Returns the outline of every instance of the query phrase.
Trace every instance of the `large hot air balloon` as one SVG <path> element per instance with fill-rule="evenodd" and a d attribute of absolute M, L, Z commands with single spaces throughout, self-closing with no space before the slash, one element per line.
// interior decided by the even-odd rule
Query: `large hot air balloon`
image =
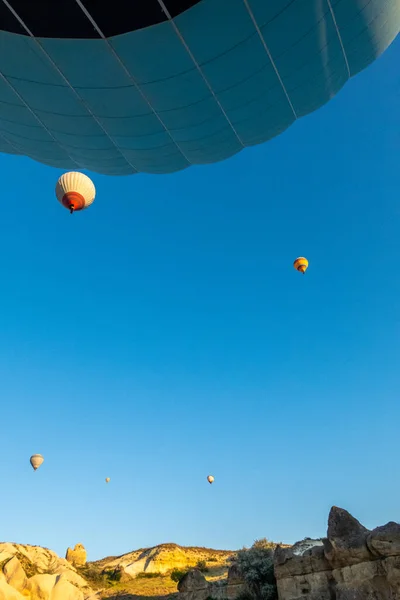
<path fill-rule="evenodd" d="M 64 207 L 69 209 L 71 213 L 85 209 L 93 203 L 96 194 L 95 187 L 91 179 L 82 173 L 76 172 L 69 172 L 62 175 L 58 180 L 56 187 L 56 195 L 58 200 Z"/>
<path fill-rule="evenodd" d="M 30 462 L 32 466 L 35 471 L 40 467 L 44 460 L 43 456 L 40 454 L 35 454 L 30 457 Z"/>
<path fill-rule="evenodd" d="M 214 477 L 211 475 L 210 474 L 207 478 L 207 480 L 211 485 L 214 481 Z"/>
<path fill-rule="evenodd" d="M 293 265 L 295 269 L 303 274 L 305 274 L 309 264 L 308 260 L 304 257 L 299 257 L 294 261 Z"/>
<path fill-rule="evenodd" d="M 138 172 L 168 173 L 194 165 L 224 160 L 246 147 L 264 142 L 281 133 L 298 119 L 319 108 L 333 97 L 350 78 L 368 66 L 389 46 L 400 30 L 400 1 L 396 0 L 148 0 L 102 2 L 93 0 L 3 0 L 0 4 L 0 151 L 28 156 L 43 163 L 67 170 L 87 169 L 110 175 L 134 174 Z"/>

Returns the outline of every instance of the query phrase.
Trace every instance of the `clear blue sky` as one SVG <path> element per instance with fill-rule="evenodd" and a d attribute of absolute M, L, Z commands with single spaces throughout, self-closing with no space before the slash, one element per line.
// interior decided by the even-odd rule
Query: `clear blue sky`
<path fill-rule="evenodd" d="M 328 512 L 333 503 L 346 508 L 369 527 L 400 519 L 399 436 L 400 402 L 400 318 L 399 81 L 400 43 L 399 38 L 380 59 L 353 80 L 330 103 L 267 144 L 244 151 L 228 161 L 167 176 L 93 177 L 98 193 L 93 207 L 72 217 L 55 201 L 54 186 L 60 172 L 21 157 L 0 156 L 2 211 L 0 216 L 1 282 L 0 306 L 1 474 L 0 514 L 2 540 L 48 546 L 63 555 L 68 545 L 83 542 L 91 560 L 167 541 L 234 549 L 265 536 L 276 541 L 293 542 L 304 537 L 325 535 Z M 308 256 L 311 265 L 304 278 L 291 267 L 298 254 Z M 29 455 L 39 452 L 46 460 L 35 474 L 29 464 Z M 205 480 L 210 472 L 216 477 L 212 487 Z"/>

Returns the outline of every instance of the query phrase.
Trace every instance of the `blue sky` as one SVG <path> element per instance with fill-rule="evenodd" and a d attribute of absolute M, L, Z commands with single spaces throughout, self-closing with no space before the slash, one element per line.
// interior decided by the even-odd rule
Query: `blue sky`
<path fill-rule="evenodd" d="M 262 537 L 285 542 L 325 534 L 328 512 L 333 503 L 349 510 L 369 528 L 400 518 L 398 499 L 400 492 L 398 437 L 400 380 L 399 163 L 400 42 L 398 38 L 382 57 L 352 81 L 331 102 L 267 144 L 247 150 L 225 162 L 165 176 L 106 177 L 93 174 L 98 196 L 90 210 L 71 216 L 55 201 L 54 186 L 60 172 L 24 158 L 1 155 L 2 188 L 0 309 L 1 473 L 0 511 L 2 540 L 48 546 L 63 555 L 68 545 L 83 542 L 91 560 L 165 542 L 235 549 Z M 297 255 L 307 255 L 311 265 L 304 278 L 291 267 Z M 45 464 L 35 474 L 29 464 L 30 454 L 43 453 Z M 216 477 L 212 487 L 205 480 L 210 472 Z"/>

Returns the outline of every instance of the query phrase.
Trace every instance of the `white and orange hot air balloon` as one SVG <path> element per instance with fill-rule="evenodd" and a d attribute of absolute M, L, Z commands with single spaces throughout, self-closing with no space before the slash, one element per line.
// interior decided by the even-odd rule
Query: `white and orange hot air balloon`
<path fill-rule="evenodd" d="M 66 208 L 70 210 L 71 214 L 76 211 L 84 210 L 90 206 L 94 201 L 96 193 L 95 187 L 91 179 L 83 173 L 77 172 L 67 172 L 60 177 L 56 185 L 56 196 L 59 202 Z"/>
<path fill-rule="evenodd" d="M 207 478 L 207 480 L 211 485 L 214 481 L 214 477 L 211 475 L 210 474 Z"/>
<path fill-rule="evenodd" d="M 308 260 L 304 257 L 299 257 L 294 261 L 293 265 L 295 269 L 303 274 L 304 274 L 307 269 L 309 264 Z"/>
<path fill-rule="evenodd" d="M 43 456 L 40 454 L 35 454 L 30 457 L 30 462 L 32 466 L 35 471 L 40 467 L 44 460 Z"/>
<path fill-rule="evenodd" d="M 109 483 L 110 482 L 110 478 L 108 476 L 105 480 L 106 483 Z"/>

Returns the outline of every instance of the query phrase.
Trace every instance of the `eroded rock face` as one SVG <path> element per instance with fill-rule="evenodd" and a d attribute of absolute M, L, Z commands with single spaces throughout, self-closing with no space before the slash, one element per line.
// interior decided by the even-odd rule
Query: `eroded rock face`
<path fill-rule="evenodd" d="M 26 600 L 26 598 L 18 591 L 1 578 L 0 579 L 0 600 Z"/>
<path fill-rule="evenodd" d="M 228 572 L 227 580 L 228 584 L 233 585 L 239 584 L 243 583 L 244 578 L 240 568 L 235 562 L 229 569 Z"/>
<path fill-rule="evenodd" d="M 385 525 L 376 528 L 370 532 L 367 538 L 367 544 L 370 551 L 373 554 L 381 557 L 396 556 L 400 555 L 400 525 L 394 522 L 390 522 Z"/>
<path fill-rule="evenodd" d="M 181 594 L 181 598 L 184 600 L 205 600 L 211 596 L 210 591 L 211 584 L 207 581 L 201 572 L 197 569 L 192 569 L 178 582 L 178 589 Z"/>
<path fill-rule="evenodd" d="M 77 543 L 73 549 L 68 548 L 66 554 L 66 560 L 75 566 L 82 566 L 86 565 L 87 555 L 86 551 L 84 547 L 81 543 Z"/>
<path fill-rule="evenodd" d="M 16 556 L 15 556 L 8 560 L 5 564 L 3 568 L 3 573 L 8 584 L 20 592 L 22 592 L 26 589 L 28 580 L 19 560 Z"/>
<path fill-rule="evenodd" d="M 179 592 L 191 592 L 189 591 L 204 589 L 208 587 L 208 583 L 202 573 L 197 569 L 192 569 L 180 580 L 178 584 L 178 588 Z"/>
<path fill-rule="evenodd" d="M 86 600 L 90 598 L 94 600 L 96 597 L 86 581 L 79 575 L 71 564 L 64 559 L 59 558 L 57 554 L 44 548 L 15 544 L 0 544 L 0 600 Z"/>
<path fill-rule="evenodd" d="M 274 559 L 279 596 L 279 600 L 400 600 L 400 525 L 392 522 L 370 531 L 345 510 L 334 506 L 329 513 L 327 537 L 320 540 L 306 540 L 299 542 L 289 549 L 277 548 Z"/>
<path fill-rule="evenodd" d="M 243 576 L 238 566 L 234 564 L 229 568 L 227 579 L 219 581 L 208 582 L 202 573 L 197 569 L 190 570 L 181 580 L 178 585 L 179 595 L 180 600 L 206 600 L 210 598 L 214 600 L 234 600 L 249 591 L 243 580 Z"/>

